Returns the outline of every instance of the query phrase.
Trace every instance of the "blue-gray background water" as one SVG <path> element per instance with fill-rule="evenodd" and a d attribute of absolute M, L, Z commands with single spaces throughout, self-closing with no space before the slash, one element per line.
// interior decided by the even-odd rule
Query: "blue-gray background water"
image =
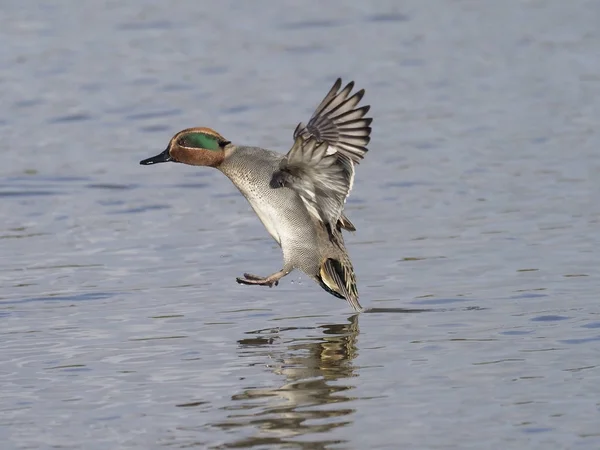
<path fill-rule="evenodd" d="M 6 1 L 0 9 L 0 413 L 1 449 L 317 448 L 546 449 L 600 449 L 600 131 L 600 3 L 593 1 L 276 1 Z M 359 169 L 346 212 L 359 230 L 346 238 L 358 277 L 363 306 L 428 311 L 352 315 L 349 306 L 295 271 L 273 289 L 237 285 L 234 278 L 247 271 L 265 275 L 281 268 L 281 252 L 231 183 L 216 170 L 172 164 L 144 167 L 138 161 L 161 152 L 174 132 L 192 126 L 211 126 L 231 141 L 288 151 L 296 123 L 305 121 L 338 75 L 364 89 L 374 122 L 370 151 Z"/>

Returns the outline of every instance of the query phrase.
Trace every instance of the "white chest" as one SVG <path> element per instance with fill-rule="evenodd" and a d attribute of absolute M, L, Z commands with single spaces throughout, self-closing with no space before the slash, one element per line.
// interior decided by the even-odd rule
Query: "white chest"
<path fill-rule="evenodd" d="M 257 186 L 252 183 L 244 182 L 247 180 L 238 180 L 235 184 L 247 200 L 269 233 L 278 244 L 281 245 L 280 223 L 277 221 L 277 217 L 281 216 L 273 204 L 271 196 L 273 195 L 266 186 Z"/>
<path fill-rule="evenodd" d="M 275 216 L 273 208 L 267 204 L 261 204 L 260 201 L 255 200 L 253 201 L 248 198 L 249 202 L 259 218 L 269 233 L 277 243 L 281 245 L 281 240 L 279 230 L 276 221 L 274 217 Z"/>

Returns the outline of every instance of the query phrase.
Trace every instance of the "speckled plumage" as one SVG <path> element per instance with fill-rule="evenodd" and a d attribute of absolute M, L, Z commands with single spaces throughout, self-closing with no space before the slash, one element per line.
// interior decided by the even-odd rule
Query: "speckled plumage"
<path fill-rule="evenodd" d="M 159 162 L 172 161 L 196 165 L 209 165 L 218 169 L 228 177 L 246 198 L 273 239 L 281 246 L 283 254 L 283 269 L 267 277 L 245 274 L 243 278 L 236 278 L 239 283 L 272 286 L 295 268 L 303 271 L 333 295 L 346 299 L 355 311 L 361 311 L 354 271 L 343 241 L 342 229 L 355 229 L 344 213 L 344 205 L 354 182 L 354 167 L 367 151 L 372 119 L 364 117 L 370 107 L 356 107 L 364 94 L 363 89 L 350 96 L 354 83 L 350 83 L 340 90 L 342 80 L 338 79 L 332 88 L 319 105 L 307 125 L 299 124 L 294 133 L 294 145 L 286 155 L 260 148 L 232 144 L 213 130 L 205 128 L 187 129 L 175 135 L 164 153 L 140 162 L 147 165 Z"/>

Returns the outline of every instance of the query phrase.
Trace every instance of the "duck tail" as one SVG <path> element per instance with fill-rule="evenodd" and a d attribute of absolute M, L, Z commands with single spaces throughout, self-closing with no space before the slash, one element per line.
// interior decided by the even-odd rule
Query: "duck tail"
<path fill-rule="evenodd" d="M 326 258 L 321 264 L 319 269 L 318 280 L 322 288 L 336 297 L 346 299 L 352 308 L 357 312 L 364 311 L 358 300 L 358 293 L 356 279 L 354 271 L 349 259 L 342 261 L 331 258 Z"/>

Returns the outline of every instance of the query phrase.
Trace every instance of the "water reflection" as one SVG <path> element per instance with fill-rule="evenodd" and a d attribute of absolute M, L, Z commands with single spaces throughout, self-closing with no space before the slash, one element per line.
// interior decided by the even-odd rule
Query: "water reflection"
<path fill-rule="evenodd" d="M 233 404 L 225 408 L 231 412 L 226 421 L 214 425 L 223 429 L 229 429 L 252 426 L 257 430 L 255 436 L 225 444 L 224 448 L 240 448 L 267 445 L 280 445 L 291 444 L 295 447 L 317 449 L 346 441 L 325 439 L 314 441 L 314 433 L 323 433 L 350 423 L 354 409 L 343 405 L 353 399 L 348 392 L 355 387 L 350 381 L 355 375 L 353 361 L 357 354 L 356 341 L 359 331 L 357 314 L 348 318 L 348 323 L 324 325 L 302 329 L 302 337 L 292 337 L 300 328 L 271 329 L 248 332 L 252 336 L 239 341 L 241 357 L 250 357 L 255 362 L 258 356 L 262 364 L 267 363 L 270 370 L 286 379 L 283 384 L 267 388 L 247 387 L 240 393 L 232 396 Z M 296 439 L 304 434 L 311 434 L 311 442 L 302 443 Z"/>

